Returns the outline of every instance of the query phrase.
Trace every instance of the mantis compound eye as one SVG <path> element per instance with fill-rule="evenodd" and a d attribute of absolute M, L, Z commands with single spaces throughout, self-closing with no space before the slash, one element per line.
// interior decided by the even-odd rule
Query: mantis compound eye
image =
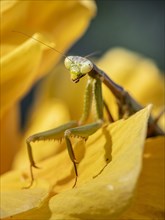
<path fill-rule="evenodd" d="M 70 70 L 70 68 L 73 63 L 72 59 L 71 59 L 67 57 L 66 57 L 64 61 L 64 64 L 67 69 Z"/>
<path fill-rule="evenodd" d="M 80 70 L 82 74 L 86 74 L 90 72 L 93 68 L 93 65 L 91 61 L 87 60 L 83 62 L 80 68 Z"/>

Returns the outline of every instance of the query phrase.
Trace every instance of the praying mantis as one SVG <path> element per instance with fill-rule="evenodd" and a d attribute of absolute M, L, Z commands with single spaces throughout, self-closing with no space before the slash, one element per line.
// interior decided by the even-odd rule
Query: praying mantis
<path fill-rule="evenodd" d="M 53 129 L 34 134 L 27 138 L 26 141 L 29 159 L 30 163 L 30 167 L 31 183 L 27 188 L 31 187 L 34 181 L 33 168 L 38 168 L 34 160 L 32 151 L 32 147 L 31 143 L 36 141 L 53 140 L 58 140 L 64 138 L 70 159 L 73 164 L 75 175 L 75 181 L 73 187 L 75 187 L 77 182 L 78 174 L 77 166 L 78 162 L 75 156 L 71 141 L 71 137 L 78 137 L 86 139 L 91 135 L 95 133 L 98 129 L 105 125 L 105 121 L 103 113 L 104 107 L 109 117 L 109 121 L 113 122 L 113 119 L 105 101 L 104 101 L 102 93 L 102 83 L 109 88 L 112 93 L 115 97 L 117 102 L 119 118 L 127 118 L 136 112 L 143 108 L 125 89 L 113 81 L 105 72 L 100 69 L 91 61 L 85 57 L 77 56 L 66 56 L 62 54 L 65 57 L 64 64 L 66 68 L 70 73 L 71 78 L 72 82 L 77 83 L 84 77 L 86 76 L 88 77 L 87 84 L 85 89 L 84 98 L 84 103 L 83 110 L 81 118 L 77 121 L 71 121 L 65 124 Z M 150 116 L 148 124 L 148 131 L 147 135 L 148 137 L 160 135 L 164 135 L 164 133 L 157 123 L 157 120 Z M 95 113 L 95 119 L 94 123 L 86 124 L 87 120 L 91 111 L 91 105 L 92 101 L 94 103 Z M 29 35 L 19 32 L 41 43 L 45 44 Z M 61 54 L 58 50 L 47 45 L 49 47 Z"/>

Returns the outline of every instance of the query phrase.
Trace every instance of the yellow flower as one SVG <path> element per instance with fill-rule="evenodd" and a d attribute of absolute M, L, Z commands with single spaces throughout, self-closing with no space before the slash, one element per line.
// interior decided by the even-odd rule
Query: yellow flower
<path fill-rule="evenodd" d="M 135 196 L 132 204 L 129 210 L 128 210 L 124 213 L 120 219 L 142 219 L 140 220 L 147 219 L 164 219 L 165 210 L 164 209 L 164 186 L 165 182 L 164 177 L 164 156 L 165 154 L 164 149 L 165 139 L 162 137 L 158 137 L 156 138 L 148 139 L 145 146 L 143 158 L 143 167 L 139 180 L 137 187 L 137 191 L 135 192 Z"/>
<path fill-rule="evenodd" d="M 79 108 L 72 103 L 76 103 L 78 107 L 80 100 L 77 96 L 77 92 L 81 97 L 84 84 L 83 80 L 78 86 L 69 82 L 69 74 L 60 74 L 64 69 L 60 66 L 55 69 L 59 74 L 53 73 L 44 80 L 41 85 L 36 96 L 36 102 L 33 108 L 31 118 L 28 125 L 28 129 L 24 136 L 23 146 L 16 158 L 15 163 L 15 170 L 5 174 L 2 178 L 2 185 L 5 197 L 2 204 L 4 216 L 8 216 L 12 215 L 15 219 L 51 219 L 106 219 L 113 218 L 133 219 L 138 216 L 141 220 L 148 216 L 162 216 L 164 199 L 162 195 L 162 189 L 164 178 L 160 175 L 156 175 L 162 170 L 163 156 L 163 138 L 147 139 L 144 157 L 144 167 L 137 189 L 137 195 L 135 189 L 142 166 L 143 151 L 148 117 L 150 113 L 150 108 L 144 109 L 126 120 L 120 120 L 100 130 L 90 137 L 85 144 L 83 140 L 73 139 L 76 157 L 80 162 L 78 169 L 79 173 L 78 182 L 76 188 L 72 189 L 74 181 L 74 174 L 72 164 L 67 153 L 65 143 L 51 142 L 38 143 L 33 145 L 33 150 L 37 164 L 41 169 L 34 171 L 36 181 L 33 187 L 29 189 L 20 190 L 21 187 L 28 185 L 28 160 L 26 152 L 25 139 L 29 135 L 45 129 L 53 128 L 55 124 L 62 124 L 69 120 L 71 115 L 79 116 Z M 146 172 L 151 174 L 148 181 L 152 183 L 150 192 L 147 191 L 146 178 Z M 102 173 L 98 175 L 101 170 L 106 164 L 105 158 L 109 158 L 110 162 L 105 168 Z M 158 145 L 159 164 L 156 159 L 155 145 Z M 135 194 L 135 198 L 131 210 L 127 208 Z M 145 207 L 153 210 L 152 214 L 145 212 Z M 115 50 L 109 53 L 109 57 L 108 64 L 109 63 Z M 149 199 L 144 201 L 143 196 L 146 192 Z M 149 164 L 154 164 L 155 169 L 151 169 Z M 155 86 L 156 95 L 160 87 Z M 21 201 L 26 201 L 26 209 Z M 125 51 L 123 58 L 130 53 Z M 159 201 L 155 205 L 153 204 L 155 200 Z M 156 181 L 151 182 L 154 176 Z M 121 76 L 126 73 L 121 71 Z M 163 95 L 160 91 L 159 98 Z M 105 56 L 100 62 L 104 62 Z M 11 194 L 15 199 L 11 200 Z M 19 180 L 22 175 L 22 182 Z M 146 87 L 141 87 L 142 91 Z M 37 199 L 34 200 L 34 194 Z M 38 113 L 38 105 L 40 110 Z"/>
<path fill-rule="evenodd" d="M 29 135 L 56 127 L 72 119 L 77 119 L 81 116 L 83 91 L 86 80 L 82 79 L 77 85 L 70 82 L 68 72 L 60 65 L 55 68 L 55 72 L 49 75 L 41 82 L 35 97 L 35 102 L 31 109 L 25 133 L 20 135 L 19 141 L 7 141 L 10 147 L 17 143 L 22 147 L 14 157 L 13 170 L 5 173 L 1 178 L 2 193 L 1 198 L 1 218 L 8 219 L 12 216 L 13 219 L 49 219 L 53 220 L 88 219 L 140 219 L 163 218 L 164 208 L 163 186 L 164 182 L 163 171 L 163 145 L 164 137 L 150 138 L 145 142 L 148 119 L 151 111 L 150 105 L 130 117 L 126 120 L 122 119 L 100 129 L 94 134 L 89 137 L 87 141 L 77 138 L 72 139 L 76 157 L 79 162 L 78 167 L 78 181 L 76 187 L 72 188 L 75 177 L 73 167 L 68 155 L 64 141 L 39 142 L 33 144 L 33 150 L 36 163 L 41 169 L 34 169 L 35 182 L 31 188 L 22 189 L 30 183 L 29 164 L 26 148 L 25 140 Z M 4 54 L 4 64 L 10 66 L 2 77 L 4 77 L 3 81 L 8 83 L 7 89 L 2 83 L 4 98 L 2 120 L 3 135 L 8 135 L 9 139 L 13 136 L 18 138 L 18 124 L 19 115 L 17 110 L 20 99 L 37 80 L 51 69 L 53 61 L 57 62 L 58 57 L 46 48 L 30 39 L 20 46 L 16 46 Z M 19 3 L 22 10 L 23 22 L 27 22 L 29 30 L 43 25 L 43 30 L 51 34 L 58 48 L 63 51 L 80 35 L 88 23 L 92 14 L 91 10 L 94 5 L 89 1 L 68 1 L 66 7 L 62 8 L 60 2 L 52 1 L 50 5 L 45 2 L 37 7 L 37 1 L 32 8 L 31 2 L 20 3 L 15 1 L 4 7 L 11 9 L 10 16 L 15 12 L 14 5 Z M 117 82 L 118 82 L 131 92 L 138 101 L 145 105 L 150 102 L 154 104 L 153 113 L 157 114 L 163 106 L 163 81 L 156 66 L 150 61 L 123 49 L 114 49 L 106 54 L 97 64 Z M 73 18 L 75 22 L 74 27 L 80 23 L 74 18 L 73 12 L 78 16 L 79 12 L 84 20 L 80 29 L 71 38 L 71 31 L 67 34 L 63 33 L 63 26 Z M 117 120 L 116 103 L 109 91 L 104 88 L 104 96 L 113 115 Z M 13 28 L 13 24 L 22 27 L 17 19 L 4 28 L 4 33 Z M 39 7 L 42 12 L 40 17 L 31 17 Z M 56 9 L 55 25 L 52 22 L 52 13 Z M 58 27 L 57 17 L 64 19 Z M 67 38 L 67 44 L 63 47 L 64 42 L 63 35 Z M 44 64 L 43 57 L 52 61 Z M 4 127 L 13 121 L 15 126 Z M 38 34 L 34 37 L 39 38 L 47 36 Z M 12 79 L 9 74 L 14 67 Z M 31 64 L 27 66 L 25 56 Z M 38 57 L 37 64 L 33 59 Z M 9 91 L 11 86 L 13 87 L 13 92 Z M 2 147 L 6 146 L 5 139 Z M 26 9 L 29 13 L 26 18 Z M 19 85 L 13 85 L 14 81 Z M 12 132 L 10 137 L 8 131 Z M 45 41 L 49 43 L 47 37 Z M 57 36 L 53 35 L 55 31 Z M 17 61 L 18 57 L 21 62 Z"/>

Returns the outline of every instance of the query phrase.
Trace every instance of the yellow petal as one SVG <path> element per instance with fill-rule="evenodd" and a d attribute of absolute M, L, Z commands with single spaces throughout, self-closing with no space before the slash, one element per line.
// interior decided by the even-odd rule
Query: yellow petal
<path fill-rule="evenodd" d="M 17 152 L 19 148 L 20 144 L 20 133 L 19 128 L 20 122 L 19 120 L 20 114 L 18 105 L 15 105 L 5 113 L 3 118 L 1 118 L 0 123 L 1 128 L 0 131 L 1 142 L 0 147 L 0 171 L 1 174 L 11 169 L 11 164 L 12 166 L 13 159 Z"/>
<path fill-rule="evenodd" d="M 1 34 L 4 35 L 10 34 L 11 32 L 15 27 L 24 23 L 28 14 L 28 10 L 29 2 L 27 1 L 20 1 L 14 0 L 10 1 L 6 0 L 8 1 L 2 1 L 1 4 Z"/>
<path fill-rule="evenodd" d="M 137 187 L 137 191 L 134 198 L 132 206 L 124 213 L 120 219 L 128 219 L 132 220 L 137 219 L 141 220 L 148 219 L 163 219 L 165 211 L 164 203 L 165 201 L 164 187 L 165 183 L 164 176 L 164 157 L 165 153 L 164 149 L 165 139 L 164 137 L 159 137 L 155 138 L 149 139 L 146 142 L 144 154 L 143 165 L 142 173 L 141 173 Z"/>
<path fill-rule="evenodd" d="M 1 107 L 2 105 L 1 113 L 1 117 L 3 116 L 4 112 L 20 99 L 29 89 L 34 81 L 36 77 L 35 72 L 36 74 L 36 69 L 37 69 L 40 62 L 42 52 L 41 47 L 42 46 L 30 38 L 29 40 L 17 48 L 11 53 L 10 53 L 2 58 L 1 63 L 1 69 L 2 67 L 1 76 Z"/>
<path fill-rule="evenodd" d="M 128 205 L 133 195 L 137 180 L 141 169 L 143 146 L 146 134 L 147 123 L 150 111 L 150 108 L 146 108 L 128 119 L 124 121 L 122 120 L 100 130 L 89 138 L 86 145 L 86 154 L 84 158 L 78 166 L 79 175 L 77 187 L 58 194 L 50 200 L 50 208 L 53 214 L 52 214 L 51 220 L 77 219 L 115 219 Z M 93 176 L 98 174 L 105 165 L 106 163 L 106 159 L 112 160 L 105 168 L 100 175 L 93 179 Z M 61 172 L 61 170 L 57 170 L 57 172 Z"/>
<path fill-rule="evenodd" d="M 52 1 L 48 3 L 46 0 L 39 3 L 37 2 L 30 2 L 29 13 L 27 24 L 32 26 L 34 30 L 39 27 L 43 29 L 48 30 L 54 29 L 55 31 L 56 27 L 63 27 L 65 26 L 65 22 L 69 22 L 72 13 L 74 17 L 78 11 L 79 15 L 79 18 L 83 18 L 78 21 L 81 27 L 81 23 L 88 22 L 87 20 L 95 15 L 96 11 L 96 6 L 94 1 L 86 1 L 82 0 L 78 1 L 65 2 L 65 4 L 62 3 L 64 2 L 58 1 Z M 73 23 L 70 23 L 71 27 L 75 21 L 76 24 L 78 22 L 73 20 Z M 41 12 L 38 14 L 36 14 L 36 10 L 38 10 Z M 69 21 L 66 21 L 68 17 Z M 58 31 L 57 35 L 60 34 Z M 67 25 L 66 28 L 67 30 Z M 66 30 L 61 30 L 64 31 Z"/>
<path fill-rule="evenodd" d="M 164 132 L 165 130 L 165 111 L 164 113 L 159 120 L 159 124 L 160 126 L 163 130 Z M 160 113 L 162 109 L 160 110 L 159 108 L 159 112 L 156 114 L 155 112 L 155 115 L 159 115 L 159 113 Z"/>
<path fill-rule="evenodd" d="M 25 212 L 20 212 L 22 213 L 13 216 L 12 215 L 12 219 L 21 220 L 49 220 L 51 215 L 50 209 L 49 208 L 47 198 L 45 202 L 44 200 L 41 205 L 38 207 Z M 11 218 L 9 217 L 10 218 L 6 218 L 3 220 L 10 220 Z"/>
<path fill-rule="evenodd" d="M 7 173 L 1 177 L 1 205 L 0 203 L 1 209 L 1 218 L 11 217 L 11 216 L 28 211 L 35 208 L 39 208 L 49 195 L 50 188 L 48 183 L 42 180 L 38 180 L 33 188 L 25 189 L 21 187 L 26 187 L 27 182 L 25 182 L 22 178 L 22 182 L 21 179 L 21 173 L 17 171 L 13 171 L 15 172 L 11 172 Z"/>

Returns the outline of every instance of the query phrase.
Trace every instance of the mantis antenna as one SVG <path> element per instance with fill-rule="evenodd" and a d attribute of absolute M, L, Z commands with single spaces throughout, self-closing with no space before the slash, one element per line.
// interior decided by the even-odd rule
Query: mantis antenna
<path fill-rule="evenodd" d="M 67 56 L 53 47 L 52 47 L 49 45 L 37 39 L 30 35 L 20 31 L 12 30 L 12 32 L 18 33 L 23 35 L 29 38 L 31 38 L 36 41 L 40 43 L 53 50 L 60 54 L 64 57 L 67 58 Z"/>

